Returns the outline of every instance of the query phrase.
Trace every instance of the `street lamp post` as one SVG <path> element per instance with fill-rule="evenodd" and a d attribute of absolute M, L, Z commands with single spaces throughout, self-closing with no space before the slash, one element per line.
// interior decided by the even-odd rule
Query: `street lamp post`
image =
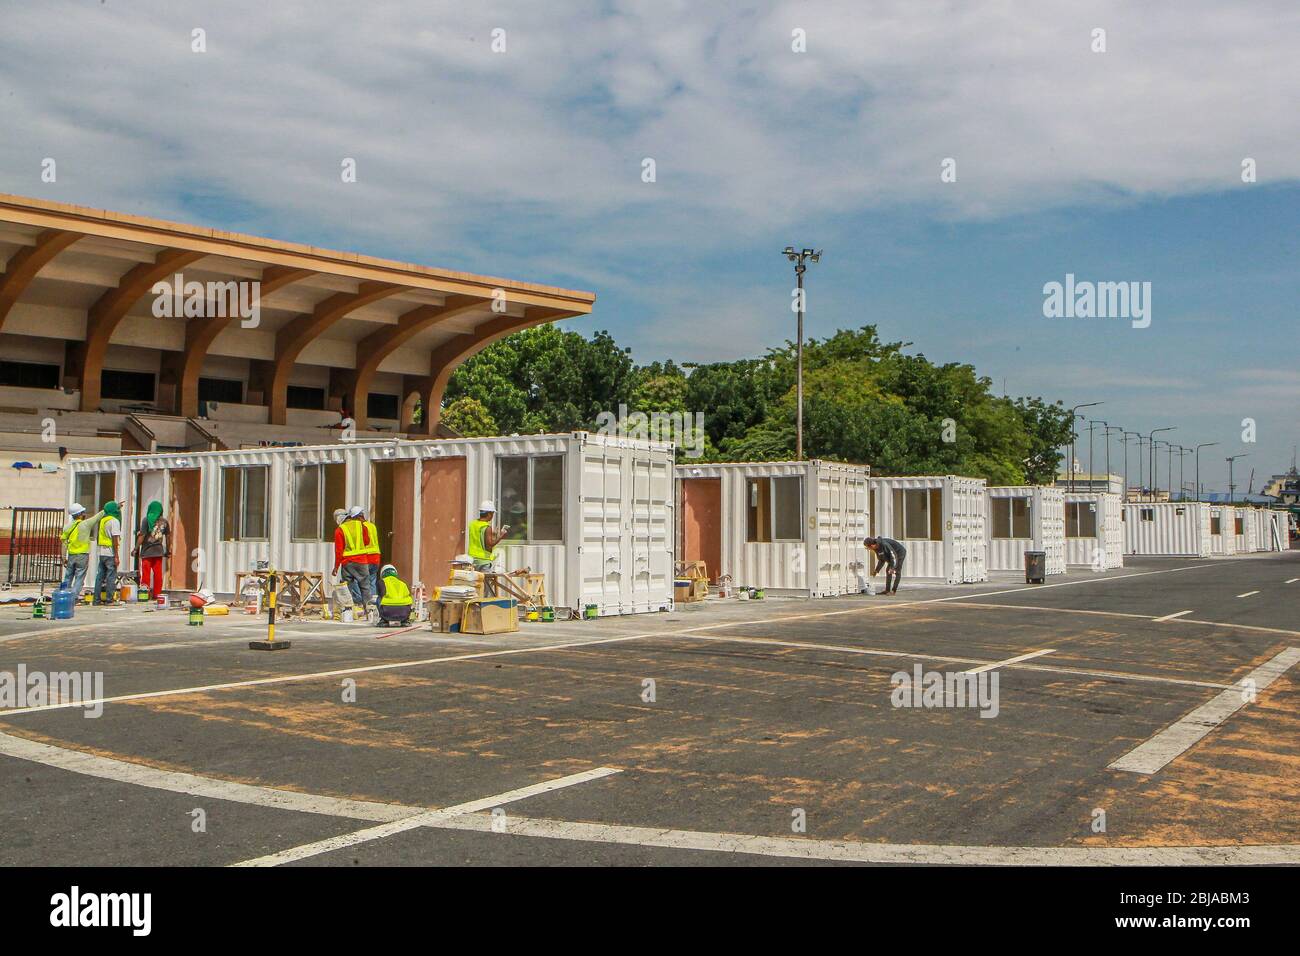
<path fill-rule="evenodd" d="M 1178 445 L 1180 462 L 1180 478 L 1179 487 L 1180 493 L 1179 497 L 1180 501 L 1185 500 L 1185 456 L 1192 451 L 1184 446 Z"/>
<path fill-rule="evenodd" d="M 1075 425 L 1078 409 L 1086 407 L 1093 407 L 1102 404 L 1102 402 L 1091 402 L 1079 404 L 1071 408 L 1071 436 L 1069 462 L 1069 491 L 1074 492 L 1075 457 L 1076 433 Z"/>
<path fill-rule="evenodd" d="M 1249 453 L 1242 453 L 1237 455 L 1229 457 L 1225 459 L 1229 466 L 1229 481 L 1228 485 L 1229 491 L 1229 505 L 1235 501 L 1235 485 L 1233 477 L 1233 467 L 1235 460 L 1243 457 L 1247 457 Z"/>
<path fill-rule="evenodd" d="M 1196 501 L 1200 502 L 1201 488 L 1199 480 L 1199 453 L 1201 448 L 1214 446 L 1220 444 L 1217 442 L 1210 442 L 1208 443 L 1202 443 L 1195 446 L 1195 485 Z"/>
<path fill-rule="evenodd" d="M 1112 431 L 1119 433 L 1123 432 L 1122 427 L 1106 425 L 1105 431 L 1106 453 L 1106 478 L 1107 492 L 1109 489 L 1109 481 L 1111 469 L 1110 454 L 1110 441 L 1109 436 Z"/>
<path fill-rule="evenodd" d="M 1106 425 L 1105 421 L 1097 420 L 1088 420 L 1089 442 L 1089 455 L 1088 460 L 1089 472 L 1089 484 L 1088 489 L 1090 492 L 1094 490 L 1093 485 L 1095 475 L 1095 471 L 1093 447 L 1093 429 L 1096 424 Z"/>
<path fill-rule="evenodd" d="M 1138 439 L 1139 443 L 1138 456 L 1140 466 L 1141 460 L 1141 434 L 1136 432 L 1124 431 L 1121 441 L 1124 447 L 1124 486 L 1122 500 L 1127 502 L 1128 498 L 1128 490 L 1130 486 L 1128 458 L 1128 436 L 1132 435 Z"/>
<path fill-rule="evenodd" d="M 1155 444 L 1153 438 L 1154 434 L 1167 431 L 1176 430 L 1175 425 L 1166 427 L 1154 429 L 1149 433 L 1147 437 L 1149 445 L 1150 462 L 1151 500 L 1155 501 L 1156 479 Z"/>
<path fill-rule="evenodd" d="M 796 454 L 797 460 L 803 460 L 803 349 L 805 302 L 803 278 L 806 270 L 805 260 L 818 263 L 823 250 L 805 248 L 797 252 L 793 246 L 786 246 L 783 252 L 787 259 L 795 264 L 795 271 L 797 282 L 797 301 L 796 305 L 797 319 L 797 445 Z"/>

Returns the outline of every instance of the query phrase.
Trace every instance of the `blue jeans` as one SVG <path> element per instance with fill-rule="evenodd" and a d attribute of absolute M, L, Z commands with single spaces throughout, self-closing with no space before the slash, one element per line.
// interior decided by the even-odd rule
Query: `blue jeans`
<path fill-rule="evenodd" d="M 380 564 L 372 564 L 368 566 L 370 570 L 370 589 L 373 596 L 376 607 L 379 607 L 382 595 L 382 591 L 380 585 Z"/>
<path fill-rule="evenodd" d="M 97 572 L 95 577 L 94 594 L 93 599 L 94 603 L 112 603 L 115 599 L 115 593 L 117 570 L 117 562 L 115 556 L 99 556 L 97 564 Z"/>
<path fill-rule="evenodd" d="M 88 569 L 89 553 L 68 554 L 65 566 L 65 572 L 60 588 L 66 590 L 72 590 L 75 601 L 79 598 Z"/>
<path fill-rule="evenodd" d="M 373 588 L 370 568 L 373 566 L 352 562 L 341 564 L 340 573 L 343 580 L 347 585 L 355 606 L 364 610 L 365 606 L 373 602 L 375 594 Z"/>

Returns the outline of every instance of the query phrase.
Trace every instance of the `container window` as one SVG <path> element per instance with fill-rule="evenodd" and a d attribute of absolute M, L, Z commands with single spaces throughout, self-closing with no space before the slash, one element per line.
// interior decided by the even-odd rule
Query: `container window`
<path fill-rule="evenodd" d="M 265 540 L 268 536 L 268 492 L 269 470 L 267 466 L 227 467 L 222 469 L 222 540 Z"/>
<path fill-rule="evenodd" d="M 1017 497 L 991 499 L 992 537 L 999 539 L 1028 539 L 1032 537 L 1029 518 L 1031 504 L 1027 498 Z"/>
<path fill-rule="evenodd" d="M 334 512 L 345 507 L 345 466 L 341 463 L 296 466 L 293 470 L 293 519 L 292 538 L 296 541 L 332 541 L 336 526 Z"/>
<path fill-rule="evenodd" d="M 1074 538 L 1095 538 L 1097 534 L 1097 516 L 1095 504 L 1086 502 L 1066 503 L 1066 536 Z"/>
<path fill-rule="evenodd" d="M 1154 522 L 1154 509 L 1150 508 L 1142 508 L 1140 511 L 1140 521 Z"/>
<path fill-rule="evenodd" d="M 497 478 L 499 521 L 511 527 L 505 541 L 536 543 L 564 543 L 564 456 L 549 455 L 529 457 L 502 457 L 497 460 Z"/>
<path fill-rule="evenodd" d="M 940 489 L 894 489 L 893 494 L 894 526 L 893 531 L 894 537 L 904 540 L 942 540 L 941 518 L 941 499 L 942 493 Z"/>
<path fill-rule="evenodd" d="M 1244 535 L 1244 519 L 1239 516 L 1234 519 L 1234 534 L 1238 536 Z"/>
<path fill-rule="evenodd" d="M 1216 513 L 1211 515 L 1210 524 L 1210 531 L 1211 535 L 1217 536 L 1221 535 L 1221 517 Z"/>
<path fill-rule="evenodd" d="M 770 543 L 771 486 L 767 479 L 749 478 L 746 481 L 746 509 L 747 519 L 746 539 L 747 543 Z"/>
<path fill-rule="evenodd" d="M 802 500 L 802 479 L 797 476 L 772 478 L 773 522 L 773 540 L 803 540 Z"/>

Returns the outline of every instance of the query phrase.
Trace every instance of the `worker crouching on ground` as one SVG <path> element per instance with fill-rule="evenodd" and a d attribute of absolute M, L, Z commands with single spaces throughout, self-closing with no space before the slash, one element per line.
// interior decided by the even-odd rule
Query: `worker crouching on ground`
<path fill-rule="evenodd" d="M 898 541 L 885 537 L 867 537 L 863 543 L 876 557 L 875 566 L 871 573 L 873 577 L 881 571 L 882 566 L 886 568 L 886 577 L 885 594 L 896 593 L 907 552 L 905 547 Z"/>
<path fill-rule="evenodd" d="M 122 531 L 121 520 L 121 511 L 118 502 L 110 501 L 105 504 L 96 523 L 98 557 L 94 588 L 93 605 L 111 605 L 117 603 L 116 580 Z"/>
<path fill-rule="evenodd" d="M 413 600 L 408 585 L 398 577 L 396 568 L 390 564 L 385 564 L 380 572 L 380 583 L 381 594 L 378 626 L 386 626 L 390 623 L 397 623 L 400 627 L 409 624 L 413 609 Z"/>
<path fill-rule="evenodd" d="M 376 526 L 365 520 L 364 511 L 359 505 L 349 509 L 347 519 L 335 531 L 335 557 L 333 574 L 340 576 L 348 588 L 354 604 L 369 617 L 371 605 L 376 601 L 380 551 Z"/>

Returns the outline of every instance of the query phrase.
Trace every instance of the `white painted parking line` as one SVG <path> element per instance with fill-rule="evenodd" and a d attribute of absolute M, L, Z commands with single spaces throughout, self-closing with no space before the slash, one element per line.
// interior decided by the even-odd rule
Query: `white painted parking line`
<path fill-rule="evenodd" d="M 1154 622 L 1164 622 L 1176 619 L 1184 616 L 1193 612 L 1194 609 L 1188 609 L 1160 617 L 1154 618 Z"/>
<path fill-rule="evenodd" d="M 1043 649 L 996 662 L 983 665 L 969 670 L 964 673 L 969 674 L 977 674 L 993 670 L 1002 667 L 1019 663 L 1034 658 L 1049 654 L 1054 653 L 1056 649 Z"/>
<path fill-rule="evenodd" d="M 1253 590 L 1237 595 L 1238 598 L 1244 598 L 1260 593 L 1260 590 Z"/>
<path fill-rule="evenodd" d="M 1292 578 L 1284 582 L 1284 583 L 1289 584 L 1294 583 L 1298 581 L 1300 581 L 1300 578 Z"/>
<path fill-rule="evenodd" d="M 1281 652 L 1249 673 L 1241 682 L 1242 686 L 1224 691 L 1208 702 L 1202 705 L 1109 765 L 1109 769 L 1146 774 L 1155 773 L 1193 746 L 1247 703 L 1247 682 L 1252 682 L 1255 693 L 1261 692 L 1300 659 L 1300 648 L 1292 647 Z"/>
<path fill-rule="evenodd" d="M 495 838 L 522 836 L 596 843 L 759 855 L 779 858 L 871 863 L 1006 865 L 1276 865 L 1300 863 L 1300 845 L 1250 845 L 1138 847 L 1040 847 L 897 844 L 723 833 L 510 817 L 503 833 L 493 832 L 490 814 L 463 814 L 422 824 L 436 828 L 488 832 Z M 358 800 L 243 784 L 99 756 L 0 733 L 0 753 L 62 770 L 165 791 L 281 810 L 312 813 L 371 822 L 411 819 L 431 813 L 425 808 Z"/>
<path fill-rule="evenodd" d="M 460 815 L 488 810 L 533 796 L 572 786 L 621 772 L 618 768 L 600 767 L 457 805 L 427 812 L 293 848 L 235 864 L 238 867 L 268 867 L 301 860 L 347 847 L 385 838 L 421 826 L 432 826 Z"/>

